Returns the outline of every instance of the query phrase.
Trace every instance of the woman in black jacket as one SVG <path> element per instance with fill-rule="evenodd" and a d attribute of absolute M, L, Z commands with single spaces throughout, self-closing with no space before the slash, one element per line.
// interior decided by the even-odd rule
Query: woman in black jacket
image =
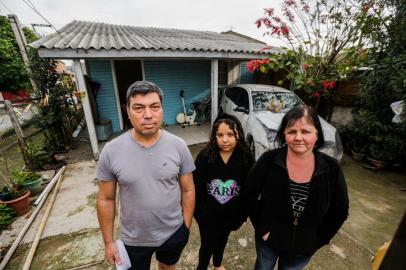
<path fill-rule="evenodd" d="M 197 269 L 207 269 L 211 257 L 213 256 L 213 264 L 216 270 L 225 269 L 222 265 L 223 254 L 230 232 L 239 228 L 247 220 L 247 211 L 242 203 L 241 196 L 244 191 L 241 188 L 254 161 L 245 144 L 244 135 L 240 122 L 233 116 L 222 114 L 216 120 L 213 125 L 209 142 L 205 148 L 199 153 L 195 161 L 196 169 L 193 173 L 196 190 L 196 205 L 194 216 L 199 226 L 201 242 L 199 253 L 199 260 Z"/>
<path fill-rule="evenodd" d="M 292 109 L 284 117 L 277 133 L 276 140 L 281 147 L 264 153 L 253 167 L 249 174 L 246 186 L 246 192 L 251 220 L 255 230 L 257 258 L 255 265 L 256 270 L 268 270 L 273 269 L 278 259 L 279 269 L 301 269 L 305 267 L 316 250 L 327 244 L 340 228 L 348 215 L 349 202 L 345 180 L 338 162 L 334 159 L 318 151 L 324 144 L 324 136 L 317 113 L 310 107 L 301 105 Z"/>

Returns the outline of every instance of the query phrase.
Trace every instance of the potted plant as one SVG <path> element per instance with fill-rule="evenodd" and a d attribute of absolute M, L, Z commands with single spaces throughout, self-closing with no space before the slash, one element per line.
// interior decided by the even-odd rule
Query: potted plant
<path fill-rule="evenodd" d="M 16 171 L 12 173 L 11 179 L 14 184 L 20 189 L 25 190 L 30 190 L 32 195 L 34 195 L 40 192 L 43 179 L 41 175 L 35 172 L 30 171 L 26 170 L 19 170 L 21 171 Z"/>
<path fill-rule="evenodd" d="M 352 123 L 346 126 L 339 126 L 340 135 L 348 152 L 351 152 L 352 159 L 356 161 L 363 161 L 366 155 L 367 151 L 367 143 L 368 139 L 366 135 L 365 129 L 363 129 L 362 125 Z"/>
<path fill-rule="evenodd" d="M 387 167 L 388 166 L 388 162 L 391 160 L 390 151 L 387 150 L 384 145 L 376 143 L 371 143 L 368 147 L 367 159 L 369 163 L 377 169 L 383 169 Z"/>
<path fill-rule="evenodd" d="M 3 187 L 0 192 L 1 196 L 0 203 L 8 206 L 15 210 L 17 216 L 20 216 L 28 212 L 29 208 L 29 197 L 31 193 L 29 190 L 25 190 L 16 185 L 11 181 L 9 177 L 0 172 L 0 185 Z M 6 165 L 6 170 L 9 171 L 6 160 L 2 159 Z"/>
<path fill-rule="evenodd" d="M 366 155 L 367 150 L 367 146 L 360 144 L 354 144 L 351 148 L 351 155 L 353 160 L 356 161 L 363 161 Z"/>

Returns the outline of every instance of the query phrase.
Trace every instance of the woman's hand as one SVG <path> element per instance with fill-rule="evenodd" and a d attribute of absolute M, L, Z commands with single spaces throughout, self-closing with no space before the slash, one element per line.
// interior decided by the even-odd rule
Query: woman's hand
<path fill-rule="evenodd" d="M 269 237 L 270 232 L 266 233 L 266 234 L 262 236 L 262 238 L 264 241 L 268 241 L 267 240 Z"/>

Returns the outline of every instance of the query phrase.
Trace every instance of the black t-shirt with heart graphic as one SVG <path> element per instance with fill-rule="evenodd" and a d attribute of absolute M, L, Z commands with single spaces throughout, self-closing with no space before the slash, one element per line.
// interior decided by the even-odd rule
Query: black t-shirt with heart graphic
<path fill-rule="evenodd" d="M 205 148 L 198 155 L 195 161 L 196 169 L 193 174 L 196 190 L 196 204 L 194 216 L 196 220 L 199 224 L 207 224 L 214 223 L 219 226 L 222 225 L 227 228 L 234 230 L 238 229 L 247 218 L 247 212 L 243 200 L 244 190 L 241 189 L 244 185 L 245 180 L 250 169 L 254 162 L 253 157 L 236 148 L 227 163 L 225 163 L 218 152 L 214 160 L 211 163 Z"/>

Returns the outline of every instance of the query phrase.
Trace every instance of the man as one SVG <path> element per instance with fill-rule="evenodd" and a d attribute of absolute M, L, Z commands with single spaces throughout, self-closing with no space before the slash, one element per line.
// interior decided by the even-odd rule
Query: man
<path fill-rule="evenodd" d="M 127 111 L 133 128 L 110 142 L 105 146 L 100 156 L 97 169 L 97 178 L 99 182 L 99 191 L 97 199 L 97 212 L 105 246 L 105 256 L 110 264 L 121 263 L 118 248 L 113 238 L 114 219 L 116 211 L 115 205 L 116 187 L 120 185 L 121 219 L 121 236 L 134 270 L 150 269 L 151 257 L 155 252 L 160 270 L 174 269 L 183 249 L 187 242 L 195 204 L 195 193 L 192 172 L 195 168 L 192 156 L 183 140 L 161 129 L 163 119 L 162 98 L 162 90 L 153 83 L 145 81 L 138 81 L 131 85 L 127 92 Z"/>

